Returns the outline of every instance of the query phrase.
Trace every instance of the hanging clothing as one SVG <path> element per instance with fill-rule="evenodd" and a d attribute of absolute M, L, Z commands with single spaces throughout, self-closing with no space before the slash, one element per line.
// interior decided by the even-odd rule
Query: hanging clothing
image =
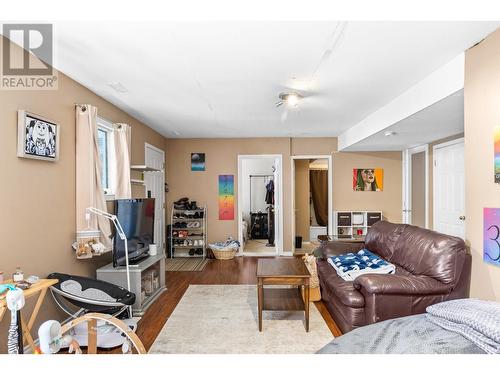
<path fill-rule="evenodd" d="M 266 186 L 266 195 L 265 200 L 266 204 L 274 205 L 274 184 L 273 180 L 270 180 Z"/>
<path fill-rule="evenodd" d="M 310 189 L 312 198 L 312 202 L 314 207 L 314 211 L 317 223 L 321 226 L 328 226 L 328 170 L 310 170 Z"/>

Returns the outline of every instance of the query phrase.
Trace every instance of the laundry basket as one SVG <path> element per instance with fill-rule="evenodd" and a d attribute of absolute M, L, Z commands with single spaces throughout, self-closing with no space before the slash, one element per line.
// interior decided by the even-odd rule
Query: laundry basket
<path fill-rule="evenodd" d="M 239 248 L 232 247 L 228 247 L 220 248 L 210 247 L 213 253 L 215 258 L 219 260 L 229 260 L 234 258 Z"/>

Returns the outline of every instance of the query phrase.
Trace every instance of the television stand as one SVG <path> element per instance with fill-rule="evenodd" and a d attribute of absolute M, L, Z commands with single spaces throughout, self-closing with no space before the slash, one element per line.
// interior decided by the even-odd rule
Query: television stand
<path fill-rule="evenodd" d="M 137 262 L 137 264 L 129 266 L 131 290 L 135 295 L 136 299 L 132 307 L 134 316 L 142 316 L 152 303 L 166 290 L 165 277 L 165 254 L 159 254 L 154 256 L 149 256 Z M 122 287 L 127 288 L 126 266 L 113 267 L 112 262 L 106 265 L 97 269 L 97 279 L 109 282 Z M 154 285 L 154 278 L 153 274 L 155 274 L 159 285 Z"/>

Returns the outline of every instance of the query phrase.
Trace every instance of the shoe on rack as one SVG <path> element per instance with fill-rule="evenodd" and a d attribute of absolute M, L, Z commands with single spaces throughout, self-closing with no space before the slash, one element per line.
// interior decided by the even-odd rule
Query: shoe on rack
<path fill-rule="evenodd" d="M 189 255 L 192 256 L 196 255 L 195 254 L 195 249 L 190 249 L 189 251 Z"/>
<path fill-rule="evenodd" d="M 201 248 L 197 248 L 195 252 L 197 255 L 203 255 L 203 249 Z"/>
<path fill-rule="evenodd" d="M 200 212 L 196 211 L 194 214 L 194 218 L 197 219 L 201 218 L 200 217 Z"/>

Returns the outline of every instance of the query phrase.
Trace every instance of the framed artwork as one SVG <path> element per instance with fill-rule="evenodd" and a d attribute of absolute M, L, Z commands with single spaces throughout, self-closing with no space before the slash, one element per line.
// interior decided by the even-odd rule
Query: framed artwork
<path fill-rule="evenodd" d="M 18 110 L 18 139 L 17 156 L 22 157 L 50 161 L 57 161 L 59 157 L 59 126 L 56 122 L 35 114 L 22 110 Z"/>
<path fill-rule="evenodd" d="M 496 183 L 500 183 L 500 126 L 496 126 L 494 129 L 494 182 Z"/>
<path fill-rule="evenodd" d="M 234 175 L 219 175 L 219 188 L 218 193 L 219 215 L 219 220 L 234 220 Z"/>
<path fill-rule="evenodd" d="M 191 153 L 191 171 L 205 171 L 205 153 Z"/>
<path fill-rule="evenodd" d="M 352 181 L 353 191 L 383 191 L 383 169 L 377 168 L 362 168 L 358 169 L 353 169 L 353 177 Z"/>
<path fill-rule="evenodd" d="M 483 208 L 483 218 L 484 222 L 483 233 L 483 261 L 500 267 L 500 208 Z"/>

